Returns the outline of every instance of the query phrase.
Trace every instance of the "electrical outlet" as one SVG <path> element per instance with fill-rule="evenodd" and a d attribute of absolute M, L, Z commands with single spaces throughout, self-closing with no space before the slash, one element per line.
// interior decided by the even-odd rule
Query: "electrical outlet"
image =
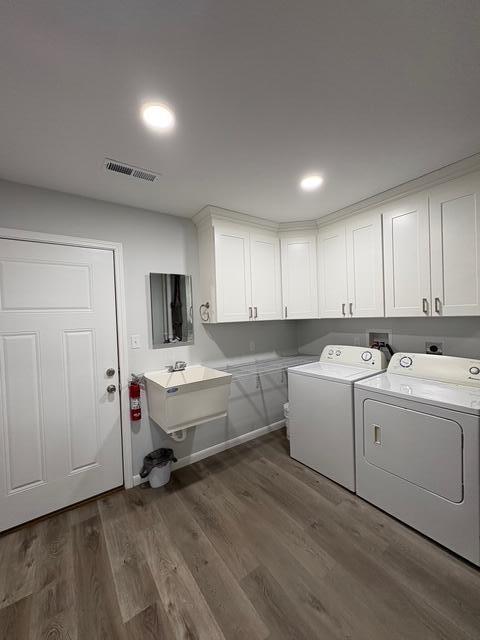
<path fill-rule="evenodd" d="M 443 343 L 441 342 L 427 342 L 429 341 L 425 342 L 425 352 L 426 354 L 437 355 L 443 355 Z"/>
<path fill-rule="evenodd" d="M 131 349 L 140 349 L 140 335 L 136 334 L 130 336 L 130 345 Z"/>

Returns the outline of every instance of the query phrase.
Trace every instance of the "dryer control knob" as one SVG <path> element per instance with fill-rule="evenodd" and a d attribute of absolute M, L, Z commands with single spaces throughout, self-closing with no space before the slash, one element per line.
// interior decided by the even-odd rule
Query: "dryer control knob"
<path fill-rule="evenodd" d="M 480 368 L 476 366 L 471 366 L 469 370 L 470 374 L 474 375 L 478 375 L 480 372 Z"/>
<path fill-rule="evenodd" d="M 411 366 L 413 362 L 411 357 L 405 356 L 400 359 L 400 365 L 405 368 L 407 368 Z"/>
<path fill-rule="evenodd" d="M 361 354 L 362 361 L 363 360 L 367 362 L 371 360 L 372 358 L 372 354 L 370 351 L 366 351 Z"/>
<path fill-rule="evenodd" d="M 336 350 L 335 354 L 336 356 L 340 356 L 341 355 L 341 351 L 340 350 Z"/>
<path fill-rule="evenodd" d="M 331 348 L 328 352 L 328 355 L 333 355 L 334 352 Z"/>

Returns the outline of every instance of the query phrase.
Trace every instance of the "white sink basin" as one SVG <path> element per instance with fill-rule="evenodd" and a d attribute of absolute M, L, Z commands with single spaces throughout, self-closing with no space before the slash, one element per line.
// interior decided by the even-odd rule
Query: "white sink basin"
<path fill-rule="evenodd" d="M 226 415 L 232 374 L 199 365 L 187 367 L 184 371 L 174 372 L 168 372 L 164 370 L 145 373 L 146 387 L 150 417 L 165 431 L 169 433 L 201 424 Z"/>

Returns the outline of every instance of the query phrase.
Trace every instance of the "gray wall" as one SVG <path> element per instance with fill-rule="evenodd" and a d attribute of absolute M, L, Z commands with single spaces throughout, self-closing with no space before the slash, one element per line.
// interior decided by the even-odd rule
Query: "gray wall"
<path fill-rule="evenodd" d="M 364 319 L 312 320 L 297 321 L 297 340 L 300 353 L 319 354 L 326 344 L 367 345 L 367 331 L 392 332 L 392 347 L 397 351 L 425 352 L 425 341 L 442 341 L 445 355 L 480 358 L 480 317 L 456 317 L 452 318 L 380 318 Z"/>
<path fill-rule="evenodd" d="M 190 220 L 126 207 L 4 181 L 0 181 L 0 226 L 121 242 L 124 247 L 128 333 L 141 335 L 141 349 L 129 351 L 129 371 L 141 372 L 161 367 L 177 359 L 184 359 L 191 363 L 208 363 L 219 365 L 297 352 L 297 343 L 301 352 L 319 354 L 326 343 L 366 344 L 366 331 L 371 330 L 390 330 L 393 334 L 393 347 L 397 350 L 423 351 L 425 340 L 443 340 L 445 354 L 480 357 L 480 322 L 479 318 L 352 319 L 242 323 L 204 326 L 199 320 L 197 291 L 198 277 L 198 259 L 195 227 Z M 286 387 L 281 374 L 271 374 L 260 378 L 245 378 L 233 384 L 228 419 L 220 420 L 189 430 L 186 442 L 174 444 L 177 455 L 182 457 L 281 419 Z M 150 348 L 150 336 L 148 298 L 148 276 L 149 272 L 169 272 L 193 274 L 195 321 L 195 345 L 155 350 Z M 138 472 L 144 455 L 153 448 L 172 443 L 150 419 L 144 409 L 142 421 L 132 428 L 134 474 Z"/>
<path fill-rule="evenodd" d="M 233 324 L 204 327 L 199 320 L 197 292 L 198 274 L 198 259 L 195 226 L 189 220 L 4 181 L 0 181 L 0 226 L 118 242 L 122 242 L 124 249 L 127 319 L 128 334 L 139 334 L 141 338 L 141 349 L 129 351 L 129 371 L 140 372 L 156 369 L 182 358 L 190 363 L 224 363 L 268 357 L 276 353 L 296 353 L 296 335 L 294 322 L 274 322 Z M 273 378 L 262 380 L 263 389 L 257 389 L 255 379 L 232 387 L 232 409 L 229 420 L 221 420 L 189 430 L 187 441 L 180 444 L 175 443 L 175 452 L 181 457 L 221 442 L 281 418 L 281 399 L 285 392 L 282 385 Z M 150 336 L 148 298 L 148 276 L 150 272 L 184 273 L 193 275 L 195 345 L 155 350 L 150 348 Z M 152 449 L 172 442 L 148 418 L 144 409 L 142 421 L 134 426 L 132 433 L 134 474 L 138 472 L 144 455 Z M 248 389 L 254 393 L 249 397 Z"/>

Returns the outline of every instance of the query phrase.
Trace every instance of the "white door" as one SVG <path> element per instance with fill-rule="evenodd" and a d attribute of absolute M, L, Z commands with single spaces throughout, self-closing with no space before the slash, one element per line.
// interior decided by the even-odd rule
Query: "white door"
<path fill-rule="evenodd" d="M 232 224 L 220 224 L 215 227 L 215 255 L 217 314 L 217 322 L 232 322 L 249 320 L 253 319 L 251 288 L 250 245 L 249 230 L 240 225 Z"/>
<path fill-rule="evenodd" d="M 433 315 L 457 316 L 466 315 L 480 315 L 480 214 L 479 210 L 480 192 L 480 177 L 476 175 L 454 180 L 433 188 L 430 193 L 431 255 Z"/>
<path fill-rule="evenodd" d="M 383 221 L 384 255 L 385 296 L 386 316 L 420 316 L 431 315 L 430 266 L 430 242 L 428 204 L 428 199 L 425 193 L 402 199 L 394 204 L 382 209 Z"/>
<path fill-rule="evenodd" d="M 270 320 L 282 318 L 281 286 L 280 255 L 279 240 L 277 235 L 261 232 L 251 232 L 250 237 L 251 267 L 252 293 L 253 315 L 254 320 Z"/>
<path fill-rule="evenodd" d="M 289 319 L 318 318 L 317 268 L 316 263 L 316 237 L 314 233 L 306 236 L 284 237 L 281 241 L 282 283 L 284 317 Z"/>
<path fill-rule="evenodd" d="M 348 308 L 347 265 L 345 224 L 341 223 L 320 230 L 318 237 L 318 278 L 319 300 L 319 317 L 341 318 L 346 316 Z"/>
<path fill-rule="evenodd" d="M 360 317 L 378 317 L 384 315 L 383 270 L 382 231 L 381 216 L 379 212 L 368 213 L 354 216 L 346 222 L 349 306 L 348 313 L 353 316 Z"/>
<path fill-rule="evenodd" d="M 118 370 L 113 255 L 111 251 L 15 240 L 0 239 L 0 530 L 4 530 L 123 484 L 119 391 L 107 393 L 107 385 L 118 385 Z M 110 378 L 105 372 L 110 367 L 115 371 Z"/>

